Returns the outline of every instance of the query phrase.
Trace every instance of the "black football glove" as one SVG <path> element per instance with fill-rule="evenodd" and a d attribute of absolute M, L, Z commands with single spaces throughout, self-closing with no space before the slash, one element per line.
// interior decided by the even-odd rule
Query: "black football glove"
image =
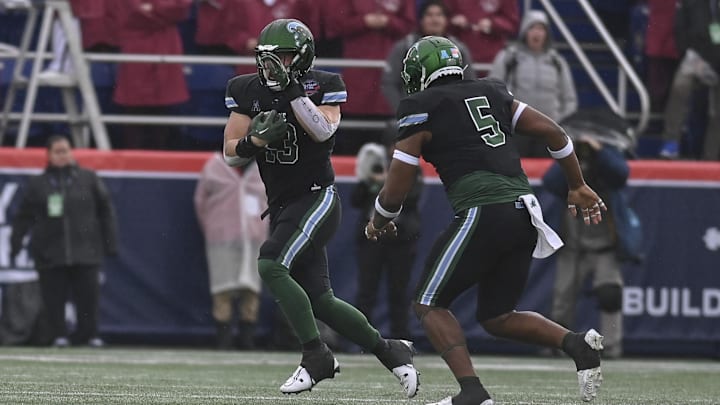
<path fill-rule="evenodd" d="M 275 110 L 265 111 L 260 113 L 253 118 L 250 127 L 249 136 L 255 137 L 264 141 L 268 144 L 275 142 L 284 138 L 287 132 L 287 125 L 286 118 L 284 113 L 279 113 Z"/>

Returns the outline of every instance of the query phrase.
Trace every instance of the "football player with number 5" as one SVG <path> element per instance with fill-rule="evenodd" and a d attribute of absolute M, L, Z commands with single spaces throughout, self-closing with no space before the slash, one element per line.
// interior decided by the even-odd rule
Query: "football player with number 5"
<path fill-rule="evenodd" d="M 433 346 L 449 366 L 461 388 L 460 393 L 432 405 L 493 405 L 493 401 L 475 373 L 461 326 L 448 308 L 460 294 L 472 287 L 477 288 L 476 318 L 489 333 L 495 336 L 564 350 L 575 361 L 582 400 L 589 401 L 595 397 L 601 381 L 600 356 L 602 336 L 592 329 L 584 333 L 574 333 L 534 312 L 514 310 L 527 281 L 531 257 L 547 257 L 562 246 L 562 240 L 544 223 L 538 201 L 521 166 L 513 135 L 515 130 L 544 139 L 550 154 L 563 168 L 569 186 L 568 203 L 573 215 L 581 210 L 586 225 L 600 223 L 605 206 L 596 193 L 585 184 L 571 141 L 557 124 L 531 107 L 515 99 L 502 82 L 494 79 L 463 80 L 463 61 L 457 46 L 445 37 L 423 37 L 410 47 L 403 62 L 402 76 L 408 96 L 400 102 L 397 114 L 399 135 L 386 181 L 376 200 L 374 214 L 365 231 L 368 238 L 373 240 L 396 231 L 393 220 L 401 211 L 403 201 L 412 184 L 420 156 L 435 166 L 455 212 L 455 219 L 436 241 L 427 259 L 425 270 L 416 290 L 414 309 Z"/>
<path fill-rule="evenodd" d="M 302 22 L 292 19 L 279 19 L 268 24 L 259 34 L 256 55 L 258 73 L 238 76 L 229 81 L 225 98 L 226 105 L 231 111 L 224 133 L 224 156 L 229 165 L 241 165 L 255 158 L 266 188 L 270 219 L 270 237 L 261 247 L 258 268 L 261 277 L 288 319 L 302 346 L 303 353 L 300 365 L 279 390 L 287 394 L 310 391 L 317 382 L 334 376 L 339 370 L 339 364 L 328 347 L 321 339 L 315 319 L 320 319 L 344 337 L 377 356 L 381 363 L 397 377 L 408 397 L 415 396 L 419 387 L 418 374 L 413 365 L 413 345 L 410 341 L 384 339 L 359 310 L 334 296 L 329 278 L 326 245 L 338 227 L 341 213 L 330 156 L 335 140 L 334 135 L 340 120 L 340 104 L 348 100 L 345 86 L 339 75 L 310 69 L 315 58 L 314 40 L 310 31 Z"/>

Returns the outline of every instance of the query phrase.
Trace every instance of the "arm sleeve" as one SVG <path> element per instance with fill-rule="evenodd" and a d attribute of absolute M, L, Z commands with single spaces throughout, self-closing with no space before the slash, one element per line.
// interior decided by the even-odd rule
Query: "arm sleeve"
<path fill-rule="evenodd" d="M 114 256 L 117 252 L 117 239 L 116 218 L 109 194 L 102 180 L 94 172 L 92 173 L 98 212 L 97 213 L 100 224 L 103 237 L 103 244 L 106 254 Z"/>

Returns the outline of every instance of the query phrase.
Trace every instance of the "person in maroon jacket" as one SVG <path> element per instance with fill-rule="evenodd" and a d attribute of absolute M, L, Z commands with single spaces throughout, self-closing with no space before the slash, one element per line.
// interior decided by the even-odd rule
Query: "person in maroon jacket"
<path fill-rule="evenodd" d="M 188 17 L 192 0 L 127 0 L 112 2 L 113 16 L 117 24 L 118 38 L 122 53 L 139 54 L 183 54 L 183 47 L 177 25 Z M 130 114 L 140 114 L 163 115 L 168 113 L 168 107 L 185 102 L 189 99 L 189 95 L 182 64 L 136 63 L 119 63 L 113 100 Z M 124 147 L 137 148 L 166 148 L 176 128 L 168 128 L 135 126 L 126 128 L 123 134 Z"/>
<path fill-rule="evenodd" d="M 518 2 L 517 0 L 447 0 L 446 3 L 450 12 L 450 33 L 456 36 L 468 46 L 475 62 L 484 63 L 491 63 L 499 51 L 505 46 L 508 39 L 513 38 L 517 35 L 520 20 Z"/>
<path fill-rule="evenodd" d="M 228 28 L 226 34 L 229 47 L 237 54 L 241 56 L 254 56 L 258 33 L 271 21 L 290 17 L 295 0 L 234 0 L 234 5 L 227 10 L 226 17 L 230 23 L 225 24 Z M 257 73 L 257 68 L 254 62 L 253 64 L 239 66 L 236 70 L 237 74 Z"/>
<path fill-rule="evenodd" d="M 114 28 L 114 22 L 110 15 L 110 0 L 71 0 L 71 5 L 74 13 L 80 22 L 84 50 L 103 52 L 112 51 L 116 50 L 118 45 Z"/>
<path fill-rule="evenodd" d="M 402 38 L 416 27 L 415 0 L 342 0 L 333 5 L 333 11 L 327 33 L 332 37 L 340 37 L 343 41 L 343 58 L 385 60 L 395 42 Z M 387 116 L 394 113 L 381 95 L 380 88 L 382 69 L 360 68 L 344 68 L 342 74 L 347 87 L 349 98 L 342 112 L 348 115 L 375 115 Z"/>
<path fill-rule="evenodd" d="M 198 47 L 200 53 L 228 55 L 235 53 L 227 44 L 226 37 L 227 30 L 229 27 L 225 24 L 230 20 L 225 16 L 228 12 L 239 0 L 198 0 L 198 4 L 196 22 L 195 43 Z"/>

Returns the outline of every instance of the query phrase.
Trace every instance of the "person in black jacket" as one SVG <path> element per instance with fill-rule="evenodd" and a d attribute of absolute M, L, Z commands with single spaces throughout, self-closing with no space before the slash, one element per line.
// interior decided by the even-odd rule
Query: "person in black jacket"
<path fill-rule="evenodd" d="M 423 186 L 422 171 L 418 169 L 415 182 L 405 201 L 403 212 L 395 221 L 398 227 L 398 234 L 396 238 L 383 240 L 379 242 L 369 241 L 362 232 L 374 209 L 374 203 L 377 193 L 383 186 L 388 162 L 387 147 L 376 143 L 368 143 L 359 150 L 356 166 L 356 174 L 359 180 L 353 189 L 351 196 L 351 203 L 353 207 L 361 210 L 356 241 L 356 253 L 358 268 L 358 288 L 355 303 L 357 307 L 372 323 L 373 315 L 382 276 L 387 277 L 388 315 L 390 322 L 390 336 L 394 338 L 410 339 L 409 326 L 410 300 L 408 289 L 412 270 L 416 255 L 416 247 L 420 232 L 420 218 L 418 203 Z"/>
<path fill-rule="evenodd" d="M 11 257 L 15 258 L 21 249 L 24 236 L 31 231 L 30 252 L 38 272 L 42 296 L 49 320 L 54 346 L 62 347 L 70 345 L 65 322 L 65 303 L 71 291 L 77 311 L 77 327 L 71 342 L 93 346 L 102 346 L 103 342 L 98 336 L 97 324 L 99 295 L 99 268 L 104 256 L 116 254 L 116 235 L 114 211 L 107 191 L 101 180 L 93 171 L 79 167 L 74 161 L 69 140 L 61 136 L 53 136 L 48 141 L 48 165 L 41 175 L 31 178 L 26 185 L 22 201 L 12 223 L 11 246 Z"/>

